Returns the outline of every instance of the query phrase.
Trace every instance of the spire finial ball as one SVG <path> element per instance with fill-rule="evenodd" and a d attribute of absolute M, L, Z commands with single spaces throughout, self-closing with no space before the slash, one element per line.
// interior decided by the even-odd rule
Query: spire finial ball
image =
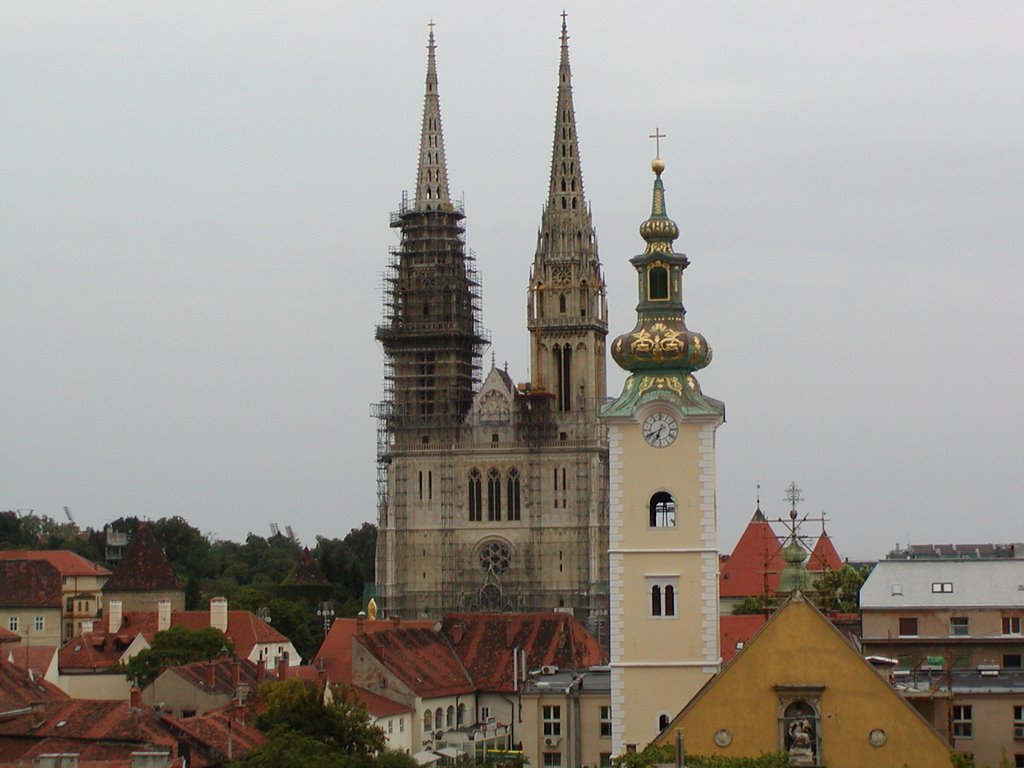
<path fill-rule="evenodd" d="M 663 171 L 665 167 L 665 163 L 660 157 L 656 157 L 651 163 L 651 167 L 654 173 L 660 176 Z"/>

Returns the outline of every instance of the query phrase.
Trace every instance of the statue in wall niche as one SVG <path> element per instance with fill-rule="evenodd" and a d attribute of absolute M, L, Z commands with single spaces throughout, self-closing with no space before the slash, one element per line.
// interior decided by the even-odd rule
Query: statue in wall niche
<path fill-rule="evenodd" d="M 814 730 L 809 720 L 805 718 L 793 720 L 788 729 L 790 764 L 796 766 L 811 766 L 815 765 L 814 754 Z"/>

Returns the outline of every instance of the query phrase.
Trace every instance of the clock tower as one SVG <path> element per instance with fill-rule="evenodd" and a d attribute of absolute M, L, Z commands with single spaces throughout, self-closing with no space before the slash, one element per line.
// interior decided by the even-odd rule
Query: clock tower
<path fill-rule="evenodd" d="M 718 583 L 718 551 L 716 525 L 715 432 L 724 420 L 724 403 L 703 395 L 694 373 L 710 364 L 712 352 L 704 336 L 686 329 L 681 280 L 689 259 L 672 248 L 680 230 L 667 214 L 662 174 L 666 164 L 658 156 L 651 165 L 655 175 L 651 216 L 639 228 L 647 248 L 630 261 L 637 273 L 637 321 L 633 330 L 615 339 L 610 349 L 617 364 L 630 373 L 619 397 L 602 408 L 602 415 L 608 427 L 610 471 L 610 520 L 609 543 L 613 754 L 645 746 L 719 668 Z"/>

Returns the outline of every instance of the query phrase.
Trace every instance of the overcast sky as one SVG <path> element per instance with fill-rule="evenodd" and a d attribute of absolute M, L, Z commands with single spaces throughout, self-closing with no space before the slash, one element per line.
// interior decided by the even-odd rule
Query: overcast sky
<path fill-rule="evenodd" d="M 562 6 L 546 2 L 71 2 L 5 1 L 0 13 L 0 507 L 58 516 L 67 504 L 80 524 L 98 526 L 117 516 L 182 516 L 203 531 L 234 539 L 289 523 L 305 543 L 375 520 L 375 433 L 369 405 L 381 398 L 382 354 L 373 334 L 381 315 L 381 273 L 397 236 L 387 220 L 415 179 L 428 21 L 434 20 L 451 193 L 465 200 L 468 244 L 477 254 L 494 354 L 518 382 L 529 379 L 525 293 L 550 163 Z M 1024 4 L 1017 2 L 573 2 L 567 5 L 582 170 L 606 271 L 612 336 L 632 328 L 636 296 L 629 258 L 643 249 L 636 229 L 649 213 L 654 127 L 661 126 L 668 210 L 682 231 L 675 248 L 692 259 L 683 285 L 688 325 L 708 337 L 716 357 L 699 376 L 705 393 L 726 401 L 728 422 L 718 432 L 718 507 L 721 549 L 729 552 L 753 511 L 758 482 L 767 515 L 785 515 L 784 488 L 794 479 L 805 492 L 801 512 L 825 514 L 841 555 L 878 558 L 897 543 L 1024 541 L 1024 408 L 1022 396 L 1024 303 Z M 617 394 L 624 377 L 610 359 L 609 394 Z"/>

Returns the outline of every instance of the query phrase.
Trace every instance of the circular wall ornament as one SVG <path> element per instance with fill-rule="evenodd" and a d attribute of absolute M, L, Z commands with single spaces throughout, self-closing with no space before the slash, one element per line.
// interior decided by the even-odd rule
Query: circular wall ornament
<path fill-rule="evenodd" d="M 879 747 L 885 744 L 887 737 L 885 731 L 879 728 L 876 728 L 871 731 L 869 735 L 869 743 L 875 747 Z"/>
<path fill-rule="evenodd" d="M 722 728 L 716 731 L 714 735 L 715 744 L 721 747 L 726 747 L 730 745 L 732 740 L 732 733 L 727 729 Z"/>

